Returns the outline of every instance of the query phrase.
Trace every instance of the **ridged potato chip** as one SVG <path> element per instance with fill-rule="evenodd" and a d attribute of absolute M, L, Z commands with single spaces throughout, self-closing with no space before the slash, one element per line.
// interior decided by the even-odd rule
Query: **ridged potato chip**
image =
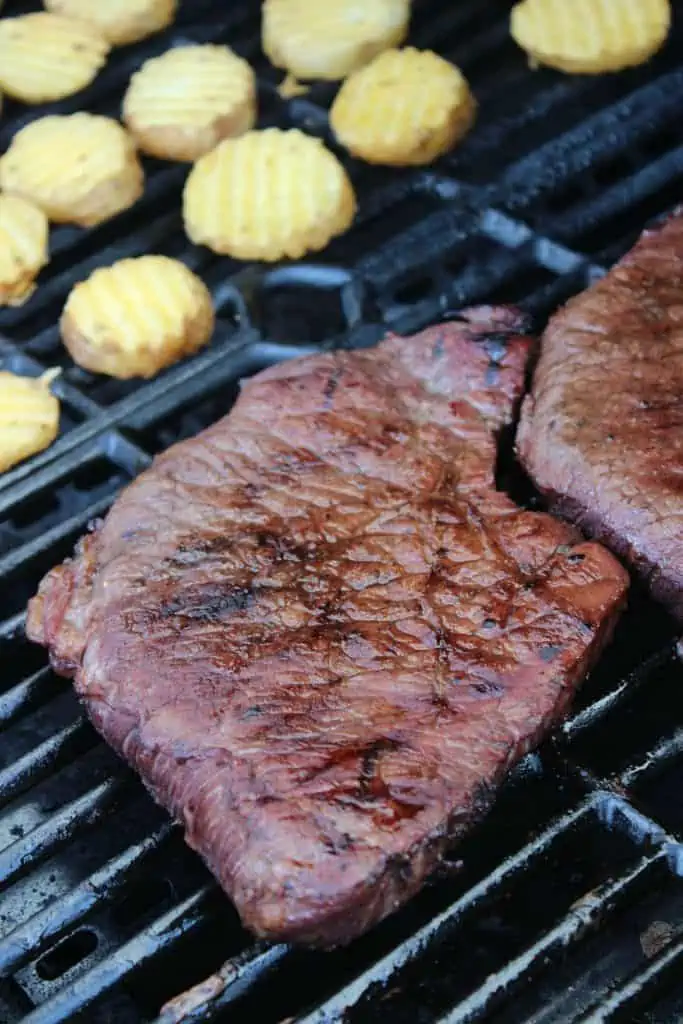
<path fill-rule="evenodd" d="M 262 38 L 263 50 L 273 64 L 290 72 L 295 78 L 336 80 L 342 78 L 368 62 L 383 50 L 400 44 L 406 38 L 410 16 L 410 0 L 274 0 L 266 0 L 263 5 Z"/>
<path fill-rule="evenodd" d="M 287 131 L 272 128 L 248 133 L 235 140 L 226 140 L 196 163 L 186 182 L 183 199 L 186 232 L 192 241 L 238 259 L 274 261 L 286 257 L 297 259 L 307 252 L 321 249 L 335 236 L 346 230 L 352 222 L 356 207 L 355 195 L 344 168 L 322 142 L 295 129 Z"/>
<path fill-rule="evenodd" d="M 142 151 L 160 158 L 192 162 L 213 148 L 224 138 L 240 135 L 252 127 L 256 118 L 257 93 L 255 75 L 249 64 L 226 46 L 207 44 L 174 48 L 160 56 L 150 59 L 133 76 L 124 98 L 123 118 Z"/>
<path fill-rule="evenodd" d="M 59 428 L 60 406 L 58 399 L 50 392 L 50 385 L 60 371 L 51 369 L 39 378 L 24 377 L 7 371 L 0 371 L 0 472 L 5 472 L 27 458 L 47 448 L 56 438 Z"/>
<path fill-rule="evenodd" d="M 126 45 L 138 41 L 167 27 L 173 22 L 177 10 L 178 0 L 95 0 L 45 0 L 45 7 L 49 11 L 90 22 L 112 46 Z"/>
<path fill-rule="evenodd" d="M 40 271 L 48 262 L 48 221 L 43 211 L 19 196 L 0 194 L 0 305 L 19 305 L 31 295 L 35 287 L 34 281 Z"/>
<path fill-rule="evenodd" d="M 428 164 L 452 147 L 470 128 L 475 118 L 476 105 L 465 78 L 456 67 L 433 52 L 408 47 L 398 50 L 389 50 L 375 58 L 371 63 L 352 74 L 341 87 L 330 112 L 330 123 L 338 141 L 356 156 L 370 163 L 400 166 Z"/>
<path fill-rule="evenodd" d="M 62 338 L 67 349 L 76 363 L 88 370 L 122 379 L 153 376 L 161 370 L 204 346 L 211 339 L 214 323 L 214 309 L 210 293 L 202 281 L 181 262 L 161 255 L 145 255 L 140 257 L 122 259 L 111 266 L 98 269 L 89 278 L 75 286 L 68 297 L 60 323 Z"/>
<path fill-rule="evenodd" d="M 32 122 L 16 134 L 8 150 L 0 160 L 0 187 L 9 193 L 20 195 L 42 208 L 51 221 L 75 223 L 86 227 L 99 224 L 132 205 L 141 196 L 144 185 L 144 176 L 132 139 L 118 122 L 106 117 L 80 112 L 68 116 L 51 115 Z"/>
<path fill-rule="evenodd" d="M 17 17 L 0 20 L 0 88 L 8 95 L 28 103 L 36 104 L 60 99 L 78 92 L 90 83 L 105 63 L 110 49 L 109 44 L 95 28 L 86 22 L 47 12 L 37 12 Z"/>
<path fill-rule="evenodd" d="M 593 74 L 616 71 L 645 62 L 662 46 L 669 32 L 671 17 L 670 0 L 558 0 L 523 0 L 513 8 L 511 15 L 511 32 L 514 39 L 529 55 L 531 62 L 546 65 L 565 72 Z"/>

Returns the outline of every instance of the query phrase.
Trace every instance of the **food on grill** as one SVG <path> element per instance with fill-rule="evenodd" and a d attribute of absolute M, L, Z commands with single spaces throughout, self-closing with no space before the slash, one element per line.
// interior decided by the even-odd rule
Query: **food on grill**
<path fill-rule="evenodd" d="M 89 84 L 106 61 L 110 48 L 103 36 L 91 25 L 85 22 L 47 12 L 37 12 L 17 17 L 0 20 L 0 88 L 8 95 L 28 103 L 36 104 L 59 99 L 76 93 Z"/>
<path fill-rule="evenodd" d="M 376 57 L 371 63 L 352 74 L 341 87 L 330 113 L 330 123 L 337 138 L 353 155 L 371 163 L 401 166 L 427 164 L 449 150 L 471 128 L 476 112 L 476 105 L 465 78 L 456 67 L 433 52 L 407 47 L 400 50 L 389 50 Z"/>
<path fill-rule="evenodd" d="M 214 323 L 214 312 L 211 294 L 201 280 L 180 261 L 156 254 L 124 259 L 111 266 L 97 269 L 89 278 L 75 286 L 68 298 L 60 323 L 63 342 L 76 363 L 90 371 L 124 379 L 135 377 L 152 377 L 162 369 L 197 351 L 211 339 Z"/>
<path fill-rule="evenodd" d="M 608 638 L 627 589 L 627 573 L 608 552 L 547 515 L 519 509 L 495 487 L 496 433 L 511 420 L 522 386 L 531 339 L 520 336 L 521 318 L 511 310 L 483 308 L 409 338 L 391 338 L 373 350 L 329 353 L 272 366 L 245 386 L 231 414 L 202 434 L 169 450 L 120 497 L 104 523 L 81 543 L 77 556 L 48 574 L 28 611 L 27 634 L 50 649 L 55 668 L 71 676 L 98 730 L 139 772 L 152 793 L 184 823 L 189 844 L 201 853 L 235 902 L 246 924 L 260 935 L 327 945 L 347 940 L 388 914 L 418 890 L 450 844 L 486 812 L 506 772 L 566 710 L 577 687 Z"/>
<path fill-rule="evenodd" d="M 140 149 L 149 154 L 161 158 L 185 161 L 194 161 L 212 149 L 224 138 L 240 135 L 254 126 L 257 110 L 256 80 L 250 65 L 226 46 L 206 44 L 174 48 L 160 56 L 148 60 L 132 78 L 124 99 L 123 116 Z"/>
<path fill-rule="evenodd" d="M 356 202 L 352 186 L 343 167 L 321 141 L 296 130 L 284 131 L 273 129 L 249 132 L 237 139 L 224 141 L 197 162 L 190 173 L 184 189 L 184 217 L 187 234 L 194 243 L 206 245 L 216 252 L 247 260 L 275 261 L 285 257 L 296 259 L 308 252 L 323 249 L 333 237 L 342 233 L 349 227 L 355 214 Z"/>
<path fill-rule="evenodd" d="M 42 210 L 18 196 L 0 194 L 0 305 L 20 305 L 31 295 L 35 288 L 34 281 L 40 271 L 48 262 L 48 221 Z"/>
<path fill-rule="evenodd" d="M 39 378 L 24 377 L 7 371 L 0 371 L 0 472 L 5 472 L 27 458 L 47 448 L 58 434 L 60 410 L 59 400 L 50 392 L 50 385 L 60 371 L 51 369 Z"/>
<path fill-rule="evenodd" d="M 118 46 L 133 43 L 165 28 L 173 22 L 179 0 L 99 0 L 45 0 L 45 6 L 48 10 L 90 22 L 113 46 Z"/>
<path fill-rule="evenodd" d="M 290 72 L 295 78 L 339 80 L 362 66 L 383 50 L 399 45 L 407 35 L 411 6 L 408 0 L 335 0 L 266 0 L 263 5 L 262 40 L 263 50 L 273 64 Z"/>
<path fill-rule="evenodd" d="M 31 122 L 15 135 L 9 148 L 0 161 L 0 188 L 24 197 L 42 208 L 50 220 L 92 226 L 107 220 L 135 203 L 142 193 L 144 185 L 144 175 L 131 137 L 118 122 L 107 117 L 80 112 L 68 116 L 50 115 Z"/>
<path fill-rule="evenodd" d="M 511 16 L 511 31 L 515 40 L 530 56 L 532 63 L 543 64 L 566 72 L 593 74 L 616 71 L 643 63 L 652 57 L 664 43 L 669 32 L 671 17 L 669 0 L 523 0 L 513 8 Z"/>
<path fill-rule="evenodd" d="M 634 248 L 602 279 L 571 301 L 551 319 L 546 331 L 531 395 L 526 399 L 518 439 L 519 452 L 528 471 L 559 512 L 620 553 L 643 578 L 655 596 L 683 621 L 683 404 L 683 338 L 681 331 L 683 283 L 683 208 L 663 225 L 644 234 Z"/>

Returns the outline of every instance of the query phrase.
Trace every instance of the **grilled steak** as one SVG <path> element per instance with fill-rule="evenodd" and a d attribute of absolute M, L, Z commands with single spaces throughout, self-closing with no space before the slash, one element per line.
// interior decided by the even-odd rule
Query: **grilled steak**
<path fill-rule="evenodd" d="M 199 436 L 171 449 L 120 496 L 103 525 L 83 541 L 75 558 L 48 574 L 29 610 L 28 634 L 49 647 L 57 670 L 75 676 L 76 687 L 101 734 L 135 767 L 155 797 L 184 823 L 187 840 L 203 857 L 234 900 L 245 924 L 263 936 L 329 945 L 348 940 L 397 907 L 421 886 L 446 848 L 487 809 L 506 771 L 562 713 L 610 632 L 627 587 L 626 574 L 609 553 L 546 515 L 520 510 L 495 489 L 496 432 L 509 421 L 522 386 L 530 341 L 519 334 L 519 316 L 508 310 L 478 309 L 410 339 L 390 338 L 374 350 L 320 355 L 275 366 L 249 382 L 230 415 Z"/>
<path fill-rule="evenodd" d="M 531 395 L 525 400 L 518 438 L 519 455 L 533 478 L 550 499 L 552 508 L 622 555 L 645 580 L 655 596 L 683 621 L 683 208 L 656 230 L 646 231 L 633 249 L 603 279 L 572 300 L 551 319 L 545 335 Z"/>

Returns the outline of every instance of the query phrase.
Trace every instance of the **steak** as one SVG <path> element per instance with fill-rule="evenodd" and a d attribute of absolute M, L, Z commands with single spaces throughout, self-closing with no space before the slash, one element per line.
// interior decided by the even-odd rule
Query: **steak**
<path fill-rule="evenodd" d="M 389 913 L 419 889 L 445 852 L 488 808 L 506 772 L 562 714 L 610 633 L 628 587 L 626 573 L 609 553 L 545 514 L 521 510 L 495 488 L 496 435 L 509 422 L 521 391 L 530 343 L 513 311 L 479 308 L 411 338 L 391 337 L 373 350 L 324 354 L 279 364 L 247 383 L 231 414 L 198 436 L 168 450 L 120 496 L 103 524 L 83 540 L 75 557 L 47 575 L 29 609 L 27 634 L 49 647 L 55 669 L 71 676 L 96 728 L 138 772 L 154 796 L 183 822 L 188 843 L 200 853 L 235 903 L 246 925 L 262 936 L 328 946 L 347 941 Z"/>
<path fill-rule="evenodd" d="M 525 400 L 518 438 L 518 452 L 530 475 L 550 500 L 552 509 L 580 526 L 586 533 L 606 543 L 627 560 L 647 584 L 654 596 L 683 622 L 683 207 L 661 226 L 645 232 L 632 250 L 602 279 L 571 301 L 551 319 L 544 337 L 531 395 Z"/>

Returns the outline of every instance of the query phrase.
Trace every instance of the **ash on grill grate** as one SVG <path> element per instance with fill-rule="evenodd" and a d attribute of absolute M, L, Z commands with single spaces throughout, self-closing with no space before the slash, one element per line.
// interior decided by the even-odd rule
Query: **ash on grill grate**
<path fill-rule="evenodd" d="M 409 333 L 463 303 L 520 302 L 541 322 L 555 306 L 599 276 L 646 220 L 677 201 L 683 155 L 678 128 L 683 86 L 680 10 L 668 46 L 650 64 L 619 75 L 586 78 L 531 71 L 506 32 L 507 3 L 416 1 L 411 42 L 434 48 L 462 64 L 481 105 L 478 124 L 462 146 L 427 170 L 390 172 L 348 164 L 361 200 L 358 223 L 310 265 L 281 268 L 246 267 L 190 245 L 182 232 L 179 204 L 186 169 L 149 160 L 146 194 L 135 209 L 92 231 L 58 227 L 53 234 L 52 259 L 33 298 L 21 308 L 0 310 L 0 366 L 35 375 L 58 363 L 66 370 L 58 384 L 64 411 L 59 441 L 0 480 L 0 1021 L 50 1024 L 74 1020 L 135 1024 L 156 1019 L 161 1007 L 184 989 L 201 986 L 169 1006 L 160 1021 L 313 1022 L 385 1020 L 432 1024 L 438 1021 L 671 1021 L 683 1015 L 683 892 L 681 667 L 673 656 L 671 622 L 645 598 L 636 596 L 611 648 L 585 688 L 573 719 L 510 779 L 493 814 L 453 855 L 452 871 L 351 948 L 327 955 L 258 946 L 242 930 L 231 907 L 169 822 L 87 725 L 68 686 L 22 636 L 22 608 L 41 576 L 154 454 L 228 412 L 242 380 L 264 366 L 320 347 L 372 345 L 387 327 Z M 212 289 L 220 317 L 211 347 L 152 381 L 118 382 L 95 377 L 74 367 L 59 344 L 56 321 L 70 287 L 96 266 L 148 250 L 178 256 L 201 274 Z M 327 82 L 288 102 L 276 95 L 278 76 L 258 52 L 259 4 L 184 0 L 175 27 L 115 54 L 91 88 L 50 108 L 116 114 L 128 75 L 146 57 L 191 40 L 227 42 L 256 64 L 263 123 L 302 127 L 328 138 L 327 110 L 336 90 Z M 20 125 L 45 111 L 6 102 L 0 127 L 0 149 Z M 522 502 L 538 500 L 507 456 L 499 466 L 499 478 Z M 7 0 L 3 16 L 41 6 Z"/>

